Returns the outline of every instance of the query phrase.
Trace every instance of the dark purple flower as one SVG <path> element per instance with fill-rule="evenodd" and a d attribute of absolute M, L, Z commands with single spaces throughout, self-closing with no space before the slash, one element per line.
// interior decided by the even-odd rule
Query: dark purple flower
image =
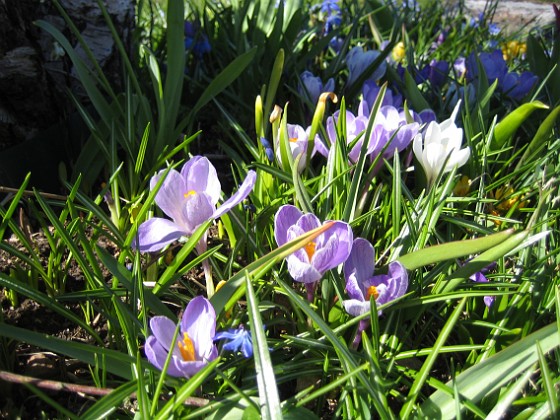
<path fill-rule="evenodd" d="M 497 78 L 499 82 L 504 78 L 508 71 L 507 64 L 503 57 L 503 52 L 498 49 L 491 53 L 482 53 L 478 55 L 478 57 L 486 74 L 489 84 L 492 84 Z M 466 60 L 466 75 L 468 81 L 472 81 L 478 78 L 478 67 L 476 54 L 473 51 Z"/>
<path fill-rule="evenodd" d="M 203 55 L 211 51 L 211 47 L 207 36 L 200 31 L 200 25 L 195 22 L 185 21 L 184 25 L 185 41 L 184 39 L 185 50 L 192 50 L 195 56 L 199 58 Z"/>
<path fill-rule="evenodd" d="M 501 89 L 503 93 L 513 99 L 520 101 L 528 94 L 538 81 L 538 76 L 528 71 L 519 74 L 514 72 L 510 72 L 506 74 L 501 84 Z"/>
<path fill-rule="evenodd" d="M 237 329 L 230 329 L 227 331 L 218 332 L 214 337 L 214 341 L 222 340 L 230 340 L 223 345 L 223 349 L 234 352 L 241 351 L 241 352 L 245 358 L 250 358 L 253 354 L 253 349 L 252 342 L 251 333 L 247 330 L 242 325 Z"/>
<path fill-rule="evenodd" d="M 217 358 L 218 353 L 213 341 L 215 333 L 216 317 L 214 309 L 209 301 L 201 295 L 192 299 L 184 311 L 179 328 L 178 342 L 174 344 L 173 339 L 177 326 L 172 320 L 164 316 L 154 316 L 150 321 L 151 335 L 147 338 L 145 346 L 145 353 L 150 363 L 162 371 L 168 355 L 171 351 L 171 357 L 167 372 L 170 376 L 181 377 L 191 377 L 200 370 L 209 362 Z"/>
<path fill-rule="evenodd" d="M 172 168 L 167 175 L 155 197 L 155 202 L 171 220 L 158 217 L 150 218 L 139 226 L 137 240 L 133 242 L 132 246 L 142 252 L 156 252 L 183 236 L 190 236 L 202 224 L 208 220 L 217 218 L 229 211 L 247 197 L 253 188 L 257 174 L 253 171 L 249 171 L 245 180 L 236 193 L 217 208 L 216 207 L 221 195 L 221 186 L 217 176 L 216 170 L 207 158 L 200 156 L 195 156 L 185 163 L 180 173 Z M 165 171 L 161 171 L 150 180 L 150 188 L 154 189 Z M 200 241 L 199 251 L 204 251 L 206 246 L 206 233 Z"/>
<path fill-rule="evenodd" d="M 349 86 L 355 83 L 356 81 L 377 58 L 380 54 L 380 51 L 372 50 L 364 52 L 363 48 L 359 46 L 356 46 L 349 51 L 346 57 L 346 62 L 349 70 L 348 83 Z M 378 80 L 385 74 L 387 66 L 386 61 L 382 61 L 379 65 L 368 78 L 374 80 Z"/>
<path fill-rule="evenodd" d="M 442 87 L 446 80 L 449 72 L 449 65 L 446 61 L 442 60 L 443 61 L 432 60 L 429 65 L 425 66 L 420 72 L 420 77 L 424 80 L 429 80 L 432 86 L 438 88 Z"/>
<path fill-rule="evenodd" d="M 373 247 L 370 242 L 362 238 L 356 238 L 353 243 L 352 250 L 349 257 L 344 264 L 344 274 L 346 281 L 346 289 L 350 299 L 343 301 L 343 306 L 348 313 L 353 316 L 359 316 L 369 312 L 371 304 L 369 299 L 373 297 L 377 305 L 382 305 L 394 300 L 404 295 L 408 287 L 408 275 L 406 269 L 397 261 L 389 263 L 388 274 L 374 275 L 375 263 L 375 252 Z M 381 316 L 381 310 L 377 313 Z"/>
<path fill-rule="evenodd" d="M 330 78 L 324 86 L 320 77 L 315 77 L 312 73 L 308 71 L 304 71 L 300 76 L 300 82 L 298 85 L 298 92 L 303 96 L 307 95 L 308 97 L 314 105 L 317 104 L 319 98 L 322 92 L 333 92 L 335 87 L 334 79 Z"/>
<path fill-rule="evenodd" d="M 353 233 L 347 222 L 335 221 L 331 227 L 305 246 L 287 257 L 288 271 L 294 280 L 307 284 L 318 282 L 328 270 L 336 267 L 347 259 L 352 247 Z M 319 219 L 311 213 L 304 214 L 293 205 L 284 205 L 276 212 L 274 223 L 274 231 L 277 244 L 281 246 L 322 225 Z"/>

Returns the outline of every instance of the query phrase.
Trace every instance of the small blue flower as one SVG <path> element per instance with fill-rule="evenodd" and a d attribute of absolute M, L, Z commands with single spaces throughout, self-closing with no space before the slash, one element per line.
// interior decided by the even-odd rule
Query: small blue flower
<path fill-rule="evenodd" d="M 271 143 L 264 137 L 262 137 L 261 136 L 260 141 L 263 146 L 267 157 L 270 162 L 273 162 L 274 160 L 274 152 L 272 148 Z"/>
<path fill-rule="evenodd" d="M 251 333 L 245 329 L 242 324 L 238 329 L 230 329 L 227 331 L 218 332 L 214 337 L 214 341 L 225 339 L 230 341 L 223 345 L 223 349 L 234 352 L 241 351 L 242 355 L 246 358 L 250 358 L 253 354 L 253 349 L 252 342 Z"/>

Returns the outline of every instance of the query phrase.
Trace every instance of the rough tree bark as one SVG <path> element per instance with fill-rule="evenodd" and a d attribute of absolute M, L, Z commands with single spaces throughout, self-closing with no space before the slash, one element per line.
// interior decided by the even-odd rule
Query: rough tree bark
<path fill-rule="evenodd" d="M 56 178 L 56 168 L 67 148 L 62 138 L 70 136 L 63 124 L 73 112 L 74 108 L 68 94 L 69 90 L 82 101 L 87 101 L 70 61 L 58 43 L 49 35 L 34 25 L 34 21 L 41 19 L 51 23 L 66 35 L 79 54 L 84 54 L 51 0 L 0 0 L 0 185 L 17 186 L 28 171 L 36 172 L 39 164 L 39 171 L 44 172 L 47 161 Z M 95 0 L 58 0 L 78 28 L 111 82 L 118 88 L 122 74 L 117 50 L 109 29 Z M 134 0 L 106 0 L 105 4 L 124 44 L 129 45 L 134 23 Z M 46 129 L 58 125 L 47 138 L 39 139 Z M 45 174 L 32 174 L 39 183 L 44 179 Z"/>

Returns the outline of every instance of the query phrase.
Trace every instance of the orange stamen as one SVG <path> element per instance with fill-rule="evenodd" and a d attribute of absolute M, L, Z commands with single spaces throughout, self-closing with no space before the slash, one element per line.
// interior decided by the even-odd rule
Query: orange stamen
<path fill-rule="evenodd" d="M 196 195 L 196 192 L 193 190 L 191 190 L 185 193 L 184 194 L 184 198 L 186 198 L 193 195 Z"/>
<path fill-rule="evenodd" d="M 371 296 L 373 296 L 375 301 L 379 297 L 379 293 L 376 287 L 372 285 L 367 289 L 366 300 L 370 300 Z"/>
<path fill-rule="evenodd" d="M 297 137 L 295 138 L 289 138 L 289 142 L 295 143 L 295 141 L 296 143 L 298 139 Z"/>
<path fill-rule="evenodd" d="M 308 256 L 310 262 L 315 252 L 316 244 L 316 243 L 312 241 L 310 242 L 304 246 L 304 250 L 305 250 Z"/>
<path fill-rule="evenodd" d="M 195 355 L 194 346 L 191 340 L 186 332 L 184 332 L 183 340 L 179 340 L 178 343 L 179 348 L 184 361 L 195 361 Z"/>

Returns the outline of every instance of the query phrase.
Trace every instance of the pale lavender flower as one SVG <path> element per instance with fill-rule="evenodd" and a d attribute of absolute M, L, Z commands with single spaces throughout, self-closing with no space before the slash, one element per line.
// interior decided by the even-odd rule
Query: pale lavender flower
<path fill-rule="evenodd" d="M 406 269 L 397 261 L 389 263 L 388 274 L 374 275 L 375 263 L 375 251 L 370 242 L 363 238 L 355 238 L 350 255 L 344 264 L 344 273 L 346 281 L 346 289 L 350 299 L 342 302 L 345 309 L 351 316 L 360 316 L 370 311 L 370 298 L 373 297 L 377 305 L 382 305 L 392 301 L 404 295 L 408 287 L 408 275 Z M 381 311 L 377 311 L 380 316 Z"/>
<path fill-rule="evenodd" d="M 395 150 L 402 151 L 409 145 L 420 128 L 420 124 L 417 122 L 408 123 L 405 114 L 404 110 L 399 110 L 393 106 L 382 106 L 375 116 L 373 132 L 372 133 L 372 139 L 369 144 L 368 152 L 373 160 L 381 153 L 384 147 L 386 147 L 383 156 L 388 159 L 393 157 Z M 409 111 L 413 119 L 416 115 L 413 111 Z M 367 106 L 364 110 L 359 112 L 369 113 Z"/>
<path fill-rule="evenodd" d="M 171 356 L 167 372 L 170 376 L 190 378 L 211 361 L 215 359 L 218 355 L 217 349 L 213 342 L 215 333 L 216 319 L 215 311 L 210 302 L 202 296 L 193 298 L 187 306 L 180 321 L 178 341 L 174 344 L 173 339 L 177 326 L 172 320 L 164 316 L 154 316 L 150 321 L 151 335 L 147 338 L 145 346 L 145 353 L 150 363 L 162 371 L 168 355 L 171 351 Z"/>
<path fill-rule="evenodd" d="M 346 131 L 345 136 L 347 144 L 351 143 L 360 135 L 365 132 L 368 122 L 368 116 L 362 115 L 355 116 L 352 112 L 346 110 L 345 114 L 346 118 Z M 336 111 L 332 116 L 327 118 L 326 125 L 326 131 L 331 147 L 337 141 L 337 133 L 336 126 L 338 123 L 340 115 L 340 111 Z M 358 156 L 361 149 L 361 145 L 363 140 L 363 135 L 362 139 L 357 142 L 356 143 L 349 153 L 350 158 Z M 318 152 L 328 158 L 328 149 L 325 147 L 318 147 Z M 315 144 L 319 144 L 316 140 Z"/>
<path fill-rule="evenodd" d="M 307 164 L 307 153 L 309 142 L 309 134 L 311 127 L 305 129 L 301 126 L 296 124 L 287 124 L 287 132 L 290 149 L 294 161 L 299 154 L 303 155 L 300 159 L 298 166 L 298 172 L 301 173 Z M 276 158 L 280 166 L 283 167 L 280 146 L 276 145 Z M 317 150 L 317 143 L 314 143 L 314 147 L 310 157 L 313 157 Z"/>
<path fill-rule="evenodd" d="M 353 234 L 349 225 L 341 221 L 335 221 L 331 227 L 309 243 L 286 258 L 289 272 L 295 281 L 310 284 L 318 282 L 327 271 L 336 267 L 347 259 L 352 247 Z M 274 223 L 274 231 L 277 244 L 281 246 L 324 224 L 312 213 L 304 214 L 293 205 L 284 205 L 276 212 Z"/>
<path fill-rule="evenodd" d="M 237 329 L 230 329 L 227 331 L 218 332 L 214 338 L 215 341 L 222 340 L 230 340 L 225 344 L 223 345 L 223 349 L 234 352 L 241 351 L 242 355 L 246 358 L 250 358 L 253 354 L 253 349 L 251 333 L 247 330 L 242 325 Z"/>
<path fill-rule="evenodd" d="M 200 156 L 195 156 L 185 163 L 180 173 L 172 168 L 167 175 L 155 197 L 155 202 L 171 220 L 158 217 L 150 218 L 139 226 L 137 241 L 133 241 L 133 247 L 142 252 L 156 252 L 183 236 L 190 236 L 202 224 L 208 220 L 217 218 L 229 211 L 247 197 L 255 183 L 256 175 L 255 171 L 249 171 L 246 178 L 238 191 L 220 206 L 216 209 L 221 193 L 221 186 L 215 169 L 207 158 Z M 150 188 L 154 189 L 165 171 L 161 171 L 151 178 Z M 206 250 L 206 232 L 197 248 L 198 252 Z"/>

